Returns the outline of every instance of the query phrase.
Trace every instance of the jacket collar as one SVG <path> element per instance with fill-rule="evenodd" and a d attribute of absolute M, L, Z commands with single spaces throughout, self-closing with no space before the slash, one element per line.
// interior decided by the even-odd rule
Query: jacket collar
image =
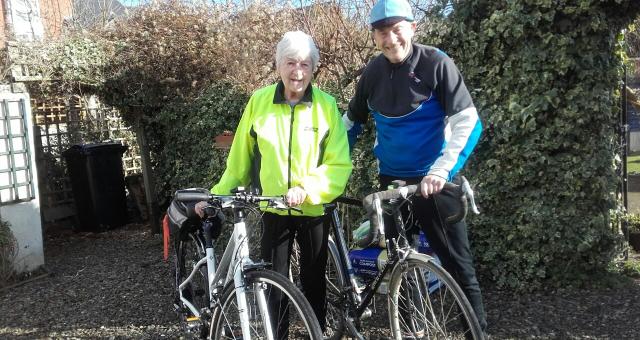
<path fill-rule="evenodd" d="M 289 104 L 286 99 L 284 93 L 284 85 L 282 81 L 279 81 L 277 84 L 273 100 L 273 104 Z M 303 104 L 310 108 L 312 101 L 312 86 L 313 85 L 309 84 L 305 91 L 303 96 L 297 104 Z"/>

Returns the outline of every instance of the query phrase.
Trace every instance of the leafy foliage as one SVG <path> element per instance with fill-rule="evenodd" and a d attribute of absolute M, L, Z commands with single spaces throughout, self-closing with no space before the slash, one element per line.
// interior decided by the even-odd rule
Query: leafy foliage
<path fill-rule="evenodd" d="M 160 184 L 158 191 L 159 197 L 170 197 L 176 189 L 192 187 L 200 187 L 209 188 L 222 174 L 226 165 L 227 150 L 213 149 L 214 137 L 227 130 L 234 132 L 249 96 L 240 90 L 228 84 L 221 83 L 212 86 L 200 96 L 192 101 L 176 103 L 167 106 L 157 114 L 146 122 L 147 129 L 152 150 L 155 156 L 154 170 Z"/>
<path fill-rule="evenodd" d="M 16 240 L 11 230 L 8 222 L 0 219 L 0 287 L 9 282 L 15 277 L 14 262 L 18 249 Z"/>
<path fill-rule="evenodd" d="M 482 268 L 502 287 L 534 289 L 546 284 L 579 284 L 606 267 L 612 260 L 619 240 L 617 228 L 610 223 L 610 211 L 618 209 L 616 197 L 619 146 L 617 142 L 618 94 L 621 61 L 618 55 L 617 33 L 640 13 L 640 4 L 636 1 L 561 1 L 539 0 L 507 1 L 472 0 L 458 2 L 450 18 L 451 30 L 439 40 L 442 48 L 455 58 L 479 107 L 485 130 L 474 159 L 469 162 L 468 170 L 475 181 L 484 213 L 471 221 L 474 247 Z"/>
<path fill-rule="evenodd" d="M 633 24 L 629 26 L 625 39 L 626 40 L 625 47 L 625 51 L 629 57 L 633 57 L 636 58 L 640 57 L 640 18 L 637 18 L 633 23 Z"/>
<path fill-rule="evenodd" d="M 107 42 L 111 56 L 103 71 L 106 77 L 99 94 L 107 103 L 120 109 L 126 119 L 133 123 L 140 115 L 149 116 L 174 100 L 184 100 L 198 95 L 200 91 L 226 71 L 225 66 L 216 61 L 221 60 L 220 47 L 224 42 L 219 39 L 219 33 L 210 29 L 218 24 L 220 15 L 204 7 L 183 5 L 173 1 L 143 7 L 135 11 L 125 20 L 117 22 L 114 26 L 105 28 L 100 34 Z"/>
<path fill-rule="evenodd" d="M 640 232 L 640 214 L 629 214 L 625 217 L 627 218 L 629 232 Z"/>

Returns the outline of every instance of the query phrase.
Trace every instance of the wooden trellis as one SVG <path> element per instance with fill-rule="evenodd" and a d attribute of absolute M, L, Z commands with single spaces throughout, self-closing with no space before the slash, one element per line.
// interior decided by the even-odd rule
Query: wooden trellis
<path fill-rule="evenodd" d="M 45 226 L 52 224 L 60 220 L 67 219 L 75 215 L 72 189 L 68 178 L 66 165 L 63 153 L 75 144 L 91 143 L 108 141 L 117 142 L 127 145 L 129 149 L 123 154 L 123 167 L 127 175 L 141 172 L 139 151 L 134 134 L 123 123 L 117 111 L 113 109 L 100 104 L 96 99 L 77 96 L 67 98 L 33 98 L 31 103 L 34 126 L 36 160 L 38 168 L 42 215 Z"/>

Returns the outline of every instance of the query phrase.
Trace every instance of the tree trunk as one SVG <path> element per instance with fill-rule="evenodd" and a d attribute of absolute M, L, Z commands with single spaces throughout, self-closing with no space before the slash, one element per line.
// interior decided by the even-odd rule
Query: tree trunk
<path fill-rule="evenodd" d="M 159 210 L 155 189 L 155 181 L 151 164 L 150 153 L 143 125 L 141 123 L 139 117 L 136 121 L 136 131 L 137 139 L 140 149 L 141 159 L 141 163 L 147 206 L 147 210 L 152 232 L 157 235 L 161 232 Z"/>

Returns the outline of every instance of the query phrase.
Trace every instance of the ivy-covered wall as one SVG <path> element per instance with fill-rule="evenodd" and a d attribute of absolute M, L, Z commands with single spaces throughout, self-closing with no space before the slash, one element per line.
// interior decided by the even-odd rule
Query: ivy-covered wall
<path fill-rule="evenodd" d="M 510 1 L 469 0 L 458 2 L 450 19 L 450 32 L 439 38 L 440 46 L 456 60 L 473 95 L 485 127 L 483 136 L 473 159 L 467 164 L 467 174 L 474 180 L 483 214 L 470 219 L 473 246 L 481 269 L 500 286 L 518 289 L 534 289 L 548 283 L 586 283 L 601 273 L 611 263 L 619 244 L 618 231 L 609 218 L 620 207 L 615 195 L 620 180 L 616 175 L 620 146 L 617 141 L 619 111 L 620 65 L 618 33 L 640 13 L 640 1 L 631 0 L 603 1 L 514 0 Z"/>

